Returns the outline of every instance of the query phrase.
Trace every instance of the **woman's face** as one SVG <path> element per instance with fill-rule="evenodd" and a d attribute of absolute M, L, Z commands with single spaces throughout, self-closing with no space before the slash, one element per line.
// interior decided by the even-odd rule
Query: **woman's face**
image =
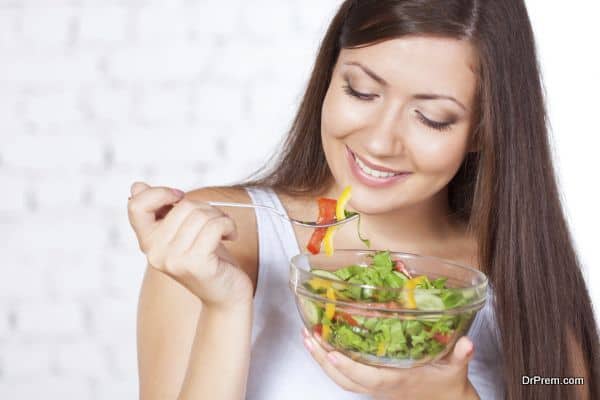
<path fill-rule="evenodd" d="M 321 132 L 325 155 L 338 186 L 352 185 L 353 190 L 352 207 L 370 215 L 420 203 L 431 198 L 445 188 L 459 168 L 469 148 L 471 113 L 476 89 L 475 58 L 474 50 L 468 42 L 448 38 L 411 36 L 356 49 L 343 49 L 340 54 L 322 108 Z"/>

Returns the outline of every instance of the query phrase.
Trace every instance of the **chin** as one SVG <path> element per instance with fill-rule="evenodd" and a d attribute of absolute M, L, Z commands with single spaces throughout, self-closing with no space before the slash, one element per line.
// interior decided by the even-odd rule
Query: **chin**
<path fill-rule="evenodd" d="M 392 202 L 388 195 L 384 196 L 388 198 L 386 198 L 373 192 L 358 190 L 355 193 L 353 188 L 353 194 L 349 204 L 350 205 L 349 209 L 354 210 L 362 214 L 369 215 L 374 215 L 381 214 L 400 209 L 411 205 L 413 203 L 408 199 L 403 199 L 403 197 L 400 193 Z"/>

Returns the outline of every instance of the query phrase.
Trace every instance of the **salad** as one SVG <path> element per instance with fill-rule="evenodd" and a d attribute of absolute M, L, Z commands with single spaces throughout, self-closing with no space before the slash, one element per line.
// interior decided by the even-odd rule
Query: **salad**
<path fill-rule="evenodd" d="M 458 290 L 446 287 L 446 278 L 429 279 L 426 275 L 412 276 L 402 261 L 392 259 L 389 251 L 377 251 L 371 257 L 369 265 L 349 265 L 333 272 L 316 268 L 310 269 L 315 277 L 304 283 L 304 288 L 314 295 L 301 298 L 300 306 L 304 317 L 315 332 L 325 341 L 339 349 L 378 357 L 419 360 L 439 354 L 455 336 L 455 332 L 466 330 L 475 311 L 463 311 L 449 316 L 444 311 L 468 304 L 475 295 L 473 291 Z M 405 309 L 432 311 L 417 319 Z M 357 306 L 333 304 L 337 301 L 357 302 Z M 383 311 L 361 308 L 361 305 L 368 305 Z"/>
<path fill-rule="evenodd" d="M 317 199 L 319 214 L 316 223 L 323 224 L 335 222 L 358 214 L 345 209 L 351 197 L 351 187 L 347 186 L 337 200 L 323 197 Z M 326 255 L 332 255 L 334 251 L 333 242 L 333 238 L 338 226 L 333 226 L 326 228 L 317 228 L 313 233 L 306 248 L 313 254 L 318 254 L 323 246 Z M 361 237 L 360 230 L 360 216 L 359 214 L 358 231 L 358 235 L 361 241 L 368 247 L 370 247 L 370 241 Z"/>

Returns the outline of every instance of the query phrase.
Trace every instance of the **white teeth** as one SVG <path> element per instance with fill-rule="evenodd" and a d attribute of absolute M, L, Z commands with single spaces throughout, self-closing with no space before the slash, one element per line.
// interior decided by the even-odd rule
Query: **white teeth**
<path fill-rule="evenodd" d="M 357 164 L 361 169 L 361 170 L 367 174 L 376 178 L 384 179 L 387 178 L 392 177 L 399 174 L 394 173 L 375 170 L 369 167 L 365 164 L 356 156 L 354 156 L 354 158 Z"/>

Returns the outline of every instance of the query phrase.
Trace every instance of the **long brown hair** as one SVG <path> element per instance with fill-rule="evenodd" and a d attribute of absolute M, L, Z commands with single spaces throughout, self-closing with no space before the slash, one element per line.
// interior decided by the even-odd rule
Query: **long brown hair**
<path fill-rule="evenodd" d="M 589 378 L 587 382 L 593 398 L 600 398 L 600 374 L 598 333 L 589 296 L 561 206 L 548 140 L 547 117 L 533 34 L 526 7 L 522 0 L 348 0 L 341 5 L 323 40 L 302 102 L 278 157 L 257 173 L 256 178 L 242 184 L 268 186 L 287 193 L 317 194 L 327 189 L 333 179 L 323 152 L 320 133 L 322 104 L 341 48 L 360 47 L 407 35 L 436 35 L 470 41 L 478 52 L 477 109 L 471 124 L 478 151 L 467 156 L 458 172 L 449 184 L 449 202 L 453 210 L 464 218 L 477 235 L 479 242 L 479 260 L 482 271 L 488 275 L 496 297 L 495 309 L 502 341 L 504 380 L 507 399 L 573 399 L 577 397 L 575 386 L 551 385 L 521 385 L 521 376 L 567 377 L 572 375 L 568 341 L 569 334 L 582 347 Z"/>

